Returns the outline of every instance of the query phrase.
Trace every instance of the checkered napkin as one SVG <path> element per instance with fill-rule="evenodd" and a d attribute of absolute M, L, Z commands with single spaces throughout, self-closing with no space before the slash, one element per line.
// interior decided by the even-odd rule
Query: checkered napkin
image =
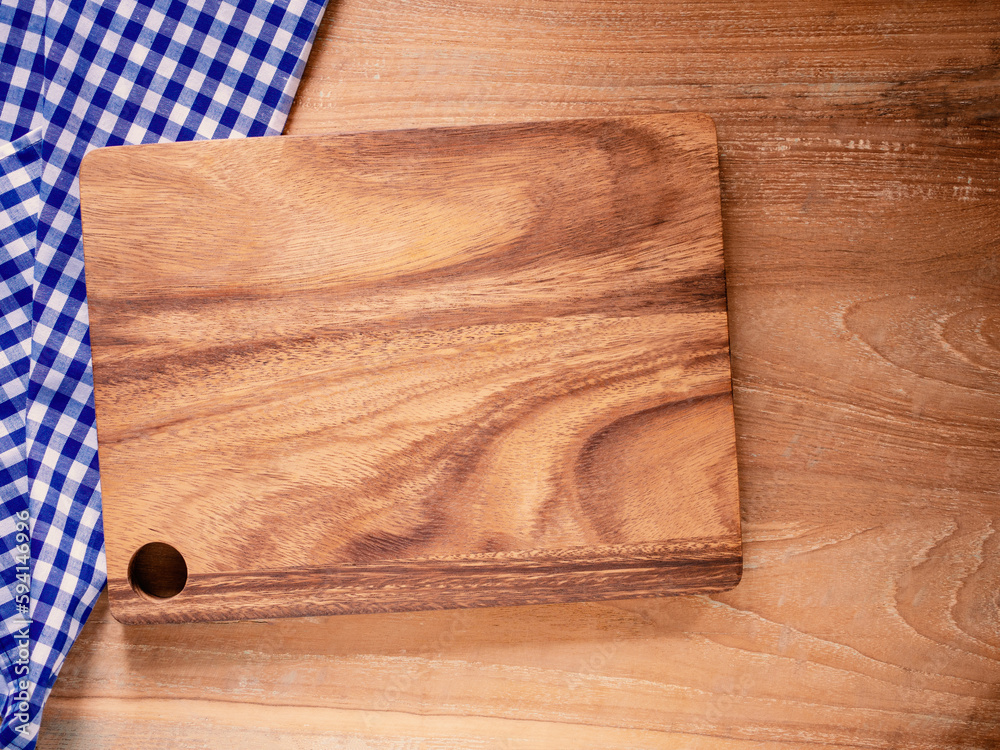
<path fill-rule="evenodd" d="M 81 159 L 92 148 L 111 145 L 277 134 L 282 127 L 326 0 L 3 0 L 0 9 L 0 241 L 0 422 L 0 567 L 4 573 L 0 596 L 0 644 L 6 688 L 0 747 L 29 748 L 35 744 L 43 704 L 66 655 L 106 580 L 77 176 Z"/>

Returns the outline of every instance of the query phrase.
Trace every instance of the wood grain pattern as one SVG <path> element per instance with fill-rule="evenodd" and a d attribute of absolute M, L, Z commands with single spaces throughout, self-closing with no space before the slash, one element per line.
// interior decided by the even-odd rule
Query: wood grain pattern
<path fill-rule="evenodd" d="M 202 574 L 189 575 L 178 608 L 172 602 L 152 608 L 144 597 L 136 597 L 125 579 L 109 581 L 109 593 L 117 619 L 124 622 L 187 622 L 250 619 L 266 614 L 272 617 L 365 612 L 391 612 L 490 606 L 505 602 L 529 605 L 580 599 L 595 601 L 621 599 L 624 592 L 635 597 L 716 592 L 731 587 L 740 577 L 741 561 L 739 539 L 675 540 L 662 544 L 623 545 L 456 556 L 452 558 L 409 560 L 384 560 L 366 563 Z"/>
<path fill-rule="evenodd" d="M 1000 290 L 1000 137 L 996 112 L 1000 82 L 1000 5 L 974 2 L 734 2 L 730 0 L 414 2 L 343 0 L 329 9 L 287 129 L 293 133 L 685 110 L 710 112 L 718 125 L 745 565 L 741 584 L 726 594 L 653 600 L 298 619 L 213 625 L 123 627 L 112 619 L 104 596 L 60 674 L 43 717 L 40 750 L 130 750 L 137 747 L 415 750 L 419 748 L 754 750 L 769 748 L 991 749 L 1000 744 L 1000 496 L 1000 416 L 997 312 Z"/>
<path fill-rule="evenodd" d="M 739 580 L 739 511 L 714 127 L 705 116 L 665 116 L 106 149 L 89 155 L 82 172 L 83 211 L 111 602 L 116 615 L 131 623 L 550 602 L 725 589 Z M 136 549 L 153 542 L 169 543 L 185 558 L 190 584 L 169 601 L 143 595 L 127 568 Z"/>

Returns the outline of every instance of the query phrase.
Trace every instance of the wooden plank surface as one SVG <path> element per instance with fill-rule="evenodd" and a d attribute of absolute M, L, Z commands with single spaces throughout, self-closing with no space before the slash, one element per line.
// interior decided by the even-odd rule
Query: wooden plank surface
<path fill-rule="evenodd" d="M 40 748 L 224 747 L 353 748 L 758 748 L 762 747 L 993 748 L 1000 739 L 1000 549 L 1000 402 L 998 398 L 1000 154 L 997 101 L 1000 84 L 1000 6 L 981 3 L 737 3 L 729 2 L 375 3 L 344 0 L 326 18 L 288 129 L 299 133 L 587 115 L 685 110 L 710 112 L 719 126 L 723 222 L 729 289 L 745 559 L 744 579 L 730 594 L 665 600 L 206 625 L 125 628 L 112 621 L 103 597 L 59 677 L 44 718 Z"/>
<path fill-rule="evenodd" d="M 661 115 L 112 148 L 91 153 L 82 168 L 81 191 L 111 608 L 123 623 L 154 623 L 565 602 L 723 591 L 740 576 L 739 506 L 714 124 L 705 116 Z M 145 550 L 162 548 L 172 556 L 144 560 Z"/>

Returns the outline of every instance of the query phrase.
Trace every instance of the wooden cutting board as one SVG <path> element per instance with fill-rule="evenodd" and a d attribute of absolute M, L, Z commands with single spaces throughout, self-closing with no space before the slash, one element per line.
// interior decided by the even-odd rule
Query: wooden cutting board
<path fill-rule="evenodd" d="M 107 148 L 88 155 L 82 169 L 82 202 L 111 608 L 117 619 L 131 624 L 596 600 L 721 591 L 737 583 L 741 570 L 739 511 L 715 131 L 709 117 L 665 115 L 475 127 Z"/>

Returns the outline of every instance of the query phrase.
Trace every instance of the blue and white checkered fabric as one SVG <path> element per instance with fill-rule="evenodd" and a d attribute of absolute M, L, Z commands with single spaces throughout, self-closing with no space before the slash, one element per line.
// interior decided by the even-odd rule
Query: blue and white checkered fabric
<path fill-rule="evenodd" d="M 45 25 L 45 0 L 4 0 L 0 5 L 0 91 L 0 141 L 13 142 L 42 125 L 41 97 L 44 87 L 44 66 L 45 62 L 43 40 Z"/>
<path fill-rule="evenodd" d="M 26 695 L 15 678 L 18 667 L 18 590 L 16 546 L 7 546 L 2 557 L 6 587 L 0 591 L 7 701 L 0 736 L 2 747 L 33 747 L 44 703 L 66 655 L 106 580 L 77 176 L 81 160 L 90 149 L 110 145 L 276 134 L 281 130 L 326 0 L 45 0 L 19 0 L 0 15 L 0 79 L 5 81 L 2 134 L 0 175 L 2 256 L 0 348 L 4 351 L 1 416 L 5 432 L 0 442 L 3 517 L 13 519 L 0 529 L 6 543 L 17 542 L 17 511 L 30 510 L 30 661 Z"/>
<path fill-rule="evenodd" d="M 40 133 L 39 129 L 25 134 L 12 143 L 0 147 L 0 325 L 0 492 L 0 568 L 3 572 L 4 587 L 0 591 L 0 648 L 7 686 L 3 716 L 13 715 L 18 692 L 24 698 L 28 694 L 15 688 L 20 681 L 27 688 L 30 650 L 28 615 L 30 607 L 30 533 L 26 452 L 26 408 L 30 357 L 33 260 L 39 206 L 39 183 L 41 171 Z"/>

